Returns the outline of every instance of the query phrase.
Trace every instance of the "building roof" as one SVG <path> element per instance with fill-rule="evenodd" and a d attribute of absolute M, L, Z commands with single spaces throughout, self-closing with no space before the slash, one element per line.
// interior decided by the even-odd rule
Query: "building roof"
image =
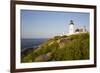
<path fill-rule="evenodd" d="M 74 26 L 73 20 L 70 20 L 70 24 L 73 24 Z"/>
<path fill-rule="evenodd" d="M 81 30 L 77 29 L 76 28 L 75 32 L 79 32 Z"/>

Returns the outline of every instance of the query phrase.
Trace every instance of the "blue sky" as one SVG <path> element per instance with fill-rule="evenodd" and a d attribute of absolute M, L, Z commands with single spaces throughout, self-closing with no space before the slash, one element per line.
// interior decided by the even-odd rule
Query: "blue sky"
<path fill-rule="evenodd" d="M 79 27 L 86 26 L 89 31 L 89 15 L 90 17 L 89 13 L 85 13 L 73 12 L 64 12 L 48 11 L 44 11 L 28 10 L 21 10 L 21 38 L 51 38 L 55 36 L 60 35 L 63 33 L 67 34 L 68 32 L 68 25 L 70 22 L 70 20 L 73 20 L 76 27 Z"/>

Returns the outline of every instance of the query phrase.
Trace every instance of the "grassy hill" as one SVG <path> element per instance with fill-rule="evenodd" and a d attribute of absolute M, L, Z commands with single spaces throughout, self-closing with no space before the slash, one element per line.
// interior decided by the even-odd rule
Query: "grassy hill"
<path fill-rule="evenodd" d="M 53 61 L 57 61 L 72 60 L 82 60 L 89 59 L 89 33 L 79 33 L 81 34 L 76 34 L 68 36 L 64 35 L 65 36 L 55 36 L 54 38 L 50 39 L 42 44 L 36 49 L 35 50 L 31 50 L 30 52 L 25 55 L 21 57 L 21 62 L 25 63 L 26 62 L 40 62 Z"/>

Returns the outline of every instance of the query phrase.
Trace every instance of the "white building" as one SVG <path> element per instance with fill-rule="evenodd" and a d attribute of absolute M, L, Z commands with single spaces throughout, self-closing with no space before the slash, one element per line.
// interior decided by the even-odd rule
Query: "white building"
<path fill-rule="evenodd" d="M 74 34 L 75 32 L 75 26 L 72 20 L 71 20 L 69 24 L 69 34 Z"/>
<path fill-rule="evenodd" d="M 79 33 L 83 33 L 87 32 L 86 27 L 79 28 L 75 29 L 75 25 L 72 19 L 69 24 L 69 34 L 68 32 L 69 35 Z"/>

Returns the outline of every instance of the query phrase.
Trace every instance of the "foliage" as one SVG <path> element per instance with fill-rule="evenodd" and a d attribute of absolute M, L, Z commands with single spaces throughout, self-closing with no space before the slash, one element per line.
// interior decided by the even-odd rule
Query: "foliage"
<path fill-rule="evenodd" d="M 44 43 L 40 45 L 40 47 L 28 54 L 22 58 L 22 62 L 36 62 L 51 61 L 57 61 L 72 60 L 78 60 L 89 59 L 89 33 L 79 33 L 81 34 L 76 34 L 68 36 L 64 35 L 65 36 L 57 36 L 52 39 L 51 39 Z"/>

